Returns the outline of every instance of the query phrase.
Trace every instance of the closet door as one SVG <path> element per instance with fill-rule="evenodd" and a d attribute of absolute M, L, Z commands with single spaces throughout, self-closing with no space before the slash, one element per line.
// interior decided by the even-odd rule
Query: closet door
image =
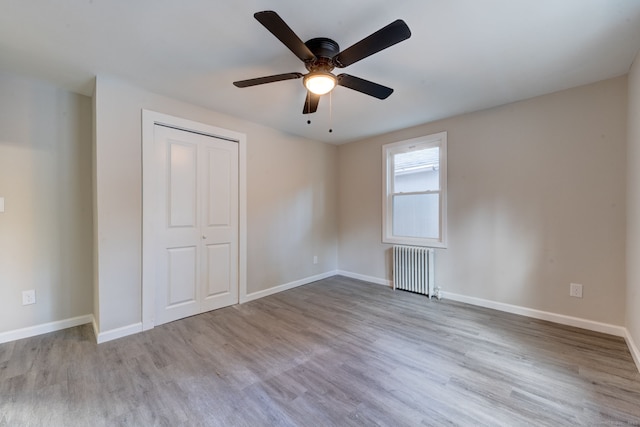
<path fill-rule="evenodd" d="M 238 228 L 239 223 L 238 176 L 238 143 L 212 139 L 201 145 L 201 174 L 202 199 L 201 210 L 202 214 L 201 229 L 203 248 L 201 260 L 202 266 L 200 271 L 202 296 L 201 303 L 201 311 L 207 311 L 238 303 Z"/>
<path fill-rule="evenodd" d="M 154 129 L 154 149 L 158 173 L 156 226 L 156 325 L 168 322 L 238 302 L 238 143 L 157 125 Z"/>

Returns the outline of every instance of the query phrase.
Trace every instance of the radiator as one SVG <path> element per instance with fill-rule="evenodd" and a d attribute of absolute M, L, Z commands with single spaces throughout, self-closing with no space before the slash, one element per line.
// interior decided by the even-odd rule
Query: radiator
<path fill-rule="evenodd" d="M 430 297 L 436 296 L 436 291 L 434 281 L 434 250 L 430 248 L 398 245 L 393 245 L 393 289 L 399 289 L 426 295 Z"/>

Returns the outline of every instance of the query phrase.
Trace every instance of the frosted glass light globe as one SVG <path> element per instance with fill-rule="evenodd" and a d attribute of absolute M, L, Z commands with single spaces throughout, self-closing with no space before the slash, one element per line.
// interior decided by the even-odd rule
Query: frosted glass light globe
<path fill-rule="evenodd" d="M 331 91 L 336 85 L 336 79 L 332 74 L 328 73 L 311 73 L 304 77 L 304 84 L 307 89 L 311 92 L 317 95 L 323 95 Z"/>

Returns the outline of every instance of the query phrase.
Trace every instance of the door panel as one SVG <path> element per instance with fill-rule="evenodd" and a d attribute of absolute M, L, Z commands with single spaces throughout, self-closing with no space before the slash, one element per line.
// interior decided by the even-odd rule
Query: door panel
<path fill-rule="evenodd" d="M 197 261 L 197 247 L 182 247 L 180 248 L 171 248 L 167 250 L 168 257 L 167 258 L 168 275 L 167 288 L 167 309 L 178 305 L 183 305 L 189 303 L 195 303 L 197 300 L 197 283 L 196 279 Z"/>
<path fill-rule="evenodd" d="M 197 216 L 197 150 L 198 146 L 194 144 L 184 144 L 171 141 L 169 144 L 169 160 L 168 165 L 169 183 L 168 196 L 169 202 L 168 207 L 170 211 L 169 220 L 170 227 L 195 227 Z"/>
<path fill-rule="evenodd" d="M 237 303 L 238 297 L 238 143 L 156 125 L 154 129 L 154 148 L 159 172 L 157 178 L 158 200 L 156 248 L 156 325 Z"/>
<path fill-rule="evenodd" d="M 230 221 L 231 210 L 230 206 L 232 199 L 230 192 L 232 187 L 231 168 L 231 153 L 225 150 L 210 147 L 206 149 L 208 164 L 207 183 L 209 190 L 208 198 L 207 221 L 207 226 L 211 227 L 216 226 L 230 226 Z"/>
<path fill-rule="evenodd" d="M 229 266 L 231 261 L 229 244 L 218 244 L 216 245 L 207 245 L 207 289 L 206 298 L 214 297 L 230 293 L 232 288 L 231 277 Z"/>

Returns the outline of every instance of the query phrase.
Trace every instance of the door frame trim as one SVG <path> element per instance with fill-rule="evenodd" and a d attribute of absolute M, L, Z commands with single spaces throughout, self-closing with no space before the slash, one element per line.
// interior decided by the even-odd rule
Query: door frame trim
<path fill-rule="evenodd" d="M 246 171 L 246 135 L 241 133 L 190 120 L 177 117 L 153 111 L 142 109 L 142 246 L 141 250 L 142 264 L 142 331 L 152 329 L 155 325 L 155 262 L 153 254 L 154 240 L 154 232 L 150 209 L 154 204 L 155 195 L 145 189 L 151 188 L 155 180 L 153 167 L 149 167 L 153 160 L 154 126 L 159 125 L 218 138 L 238 143 L 239 178 L 238 185 L 239 196 L 238 249 L 238 294 L 240 303 L 247 301 L 247 245 L 246 225 L 247 221 L 246 202 L 247 198 Z"/>

